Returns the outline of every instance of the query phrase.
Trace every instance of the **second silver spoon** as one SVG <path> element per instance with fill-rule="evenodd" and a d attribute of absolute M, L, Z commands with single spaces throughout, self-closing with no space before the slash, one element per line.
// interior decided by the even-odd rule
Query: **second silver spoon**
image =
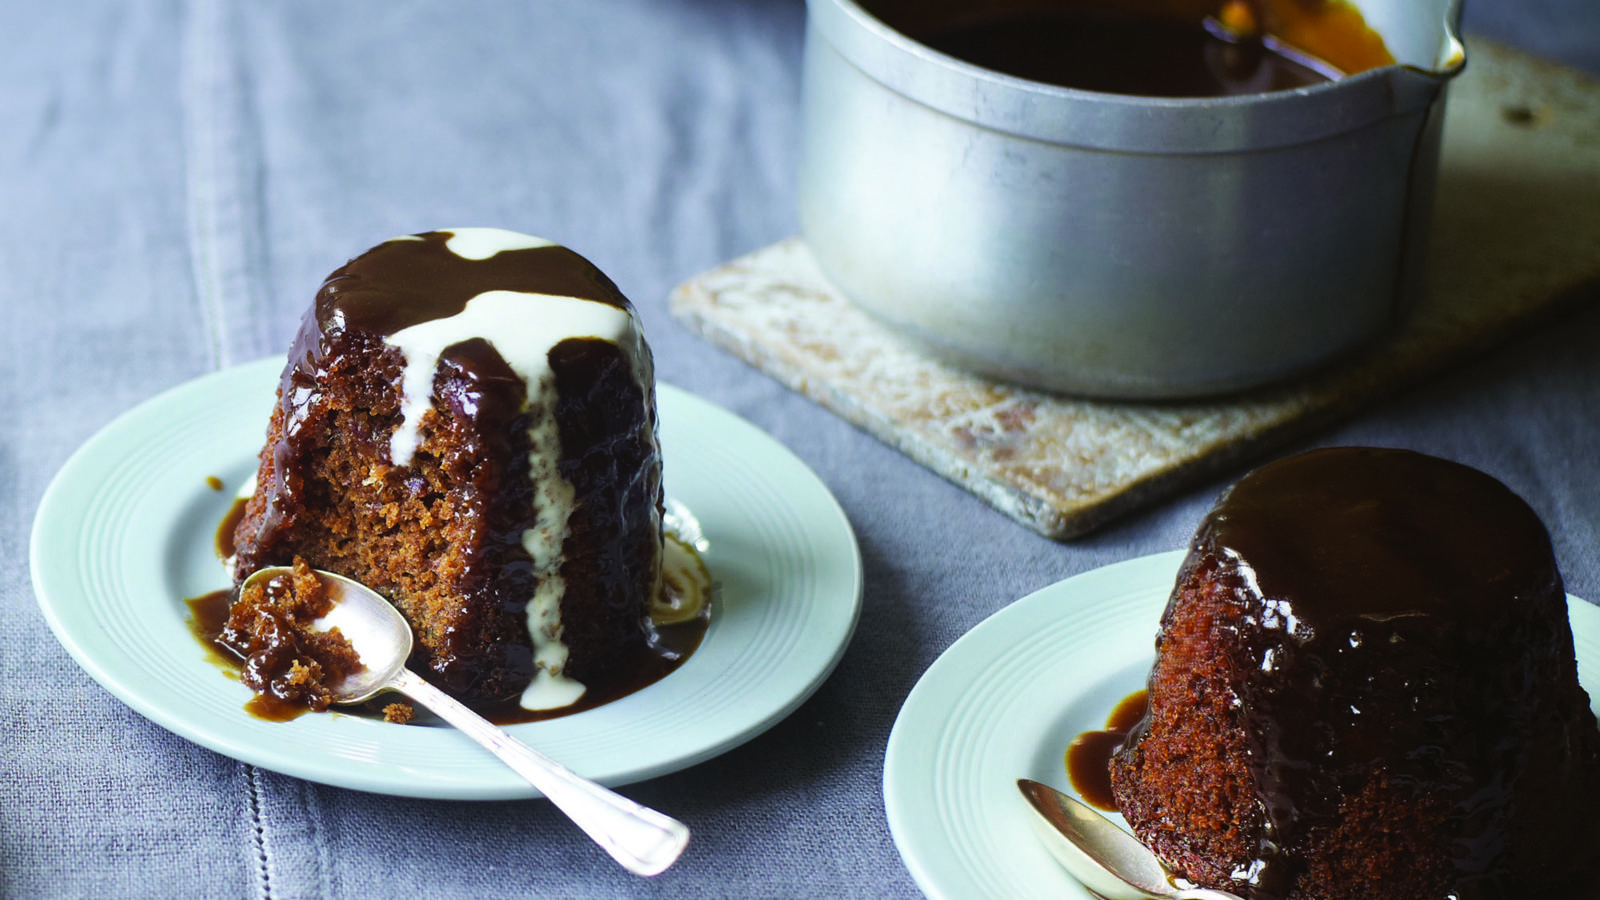
<path fill-rule="evenodd" d="M 1076 878 L 1091 890 L 1111 900 L 1243 900 L 1239 896 L 1225 891 L 1202 888 L 1180 889 L 1171 883 L 1167 872 L 1153 852 L 1115 824 L 1081 802 L 1046 785 L 1027 779 L 1017 779 L 1018 788 L 1037 814 L 1034 818 L 1037 832 L 1051 854 Z"/>

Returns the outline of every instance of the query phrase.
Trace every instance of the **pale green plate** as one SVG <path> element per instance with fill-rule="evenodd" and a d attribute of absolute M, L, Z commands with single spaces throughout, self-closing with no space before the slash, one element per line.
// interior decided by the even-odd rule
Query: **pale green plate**
<path fill-rule="evenodd" d="M 400 726 L 339 714 L 309 714 L 285 723 L 264 722 L 243 710 L 250 692 L 213 665 L 188 629 L 186 601 L 229 584 L 214 551 L 214 534 L 238 487 L 253 474 L 283 363 L 280 356 L 203 377 L 145 402 L 106 426 L 67 461 L 42 499 L 31 538 L 31 569 L 39 605 L 60 642 L 91 677 L 139 713 L 189 740 L 239 760 L 302 778 L 364 791 L 444 799 L 512 799 L 539 795 L 493 757 L 449 727 Z M 602 707 L 566 717 L 509 728 L 519 738 L 594 780 L 615 786 L 672 772 L 708 759 L 757 735 L 794 710 L 830 674 L 851 637 L 861 605 L 861 559 L 849 522 L 825 486 L 800 460 L 752 424 L 682 391 L 662 384 L 658 396 L 667 495 L 691 511 L 705 534 L 704 558 L 720 589 L 716 613 L 702 646 L 680 669 L 654 685 Z M 224 490 L 208 487 L 208 475 L 221 480 Z"/>
<path fill-rule="evenodd" d="M 1077 734 L 1103 728 L 1107 714 L 1125 697 L 1143 688 L 1154 657 L 1154 637 L 1185 552 L 1176 551 L 1129 560 L 1085 573 L 1039 590 L 993 614 L 949 647 L 924 674 L 903 705 L 888 741 L 884 778 L 886 810 L 892 837 L 914 880 L 930 898 L 1091 900 L 1092 896 L 1052 858 L 1033 831 L 1033 813 L 1015 785 L 1023 776 L 1075 795 L 1064 772 L 1064 749 Z M 1600 609 L 1569 594 L 1568 605 L 1582 681 L 1600 711 Z"/>

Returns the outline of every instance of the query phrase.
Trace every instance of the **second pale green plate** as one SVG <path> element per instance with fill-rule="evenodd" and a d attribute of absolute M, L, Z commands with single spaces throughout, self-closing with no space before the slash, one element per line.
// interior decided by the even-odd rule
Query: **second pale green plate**
<path fill-rule="evenodd" d="M 1133 559 L 1087 572 L 1037 591 L 998 611 L 950 646 L 923 675 L 904 703 L 888 740 L 884 776 L 886 811 L 892 837 L 914 880 L 930 898 L 1092 900 L 1092 896 L 1053 859 L 1033 831 L 1033 812 L 1015 785 L 1023 776 L 1072 793 L 1064 768 L 1065 747 L 1077 734 L 1101 728 L 1117 701 L 1144 687 L 1152 663 L 1158 622 L 1185 554 L 1182 550 Z M 1570 595 L 1568 602 L 1580 675 L 1595 705 L 1600 708 L 1600 609 Z"/>

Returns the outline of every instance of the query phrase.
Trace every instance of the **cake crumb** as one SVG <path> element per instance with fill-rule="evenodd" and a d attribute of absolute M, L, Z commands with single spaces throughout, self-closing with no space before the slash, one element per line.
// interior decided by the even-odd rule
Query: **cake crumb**
<path fill-rule="evenodd" d="M 290 664 L 289 672 L 284 676 L 285 683 L 310 690 L 321 688 L 321 668 L 313 659 L 308 665 L 297 659 L 293 659 Z"/>
<path fill-rule="evenodd" d="M 383 716 L 385 721 L 396 724 L 406 724 L 410 722 L 415 714 L 414 708 L 409 703 L 394 702 L 383 707 Z"/>

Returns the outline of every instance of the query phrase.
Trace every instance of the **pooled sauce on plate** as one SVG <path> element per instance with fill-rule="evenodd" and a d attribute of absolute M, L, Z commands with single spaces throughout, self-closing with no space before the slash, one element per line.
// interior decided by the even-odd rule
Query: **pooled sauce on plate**
<path fill-rule="evenodd" d="M 677 560 L 664 571 L 666 600 L 676 601 L 675 608 L 693 610 L 693 614 L 654 621 L 652 641 L 612 682 L 594 685 L 577 703 L 556 709 L 527 710 L 513 700 L 476 711 L 498 725 L 554 718 L 595 708 L 647 687 L 676 670 L 698 648 L 709 626 L 713 586 L 698 554 L 691 545 L 670 533 L 665 536 L 669 557 Z M 208 649 L 210 661 L 238 677 L 245 661 L 221 639 L 235 598 L 233 590 L 223 589 L 188 600 L 190 633 Z M 258 692 L 244 707 L 252 716 L 269 721 L 288 721 L 308 711 L 307 705 Z M 215 537 L 216 552 L 223 560 L 234 555 L 233 531 L 243 514 L 246 501 L 238 498 L 220 524 Z M 384 718 L 383 707 L 395 698 L 387 693 L 366 703 L 342 708 L 349 713 Z"/>
<path fill-rule="evenodd" d="M 1112 756 L 1125 740 L 1129 731 L 1144 718 L 1148 705 L 1148 691 L 1140 690 L 1123 699 L 1109 715 L 1104 730 L 1080 733 L 1069 745 L 1065 755 L 1065 765 L 1071 784 L 1085 802 L 1102 810 L 1116 811 L 1116 804 L 1111 785 L 1109 768 Z"/>
<path fill-rule="evenodd" d="M 890 22 L 934 50 L 997 72 L 1057 86 L 1125 95 L 1171 97 L 1219 97 L 1279 91 L 1309 86 L 1394 62 L 1379 36 L 1366 26 L 1358 10 L 1342 0 L 1230 0 L 1220 4 L 1082 3 L 1030 4 L 1028 8 L 994 12 L 976 3 L 969 14 L 913 23 Z"/>
<path fill-rule="evenodd" d="M 657 626 L 658 650 L 641 655 L 637 665 L 629 667 L 626 676 L 611 684 L 597 686 L 576 703 L 559 709 L 530 711 L 510 700 L 501 706 L 478 710 L 479 714 L 498 725 L 504 725 L 559 717 L 598 707 L 644 688 L 676 670 L 698 647 L 709 625 L 709 609 L 707 605 L 700 615 L 686 622 Z M 222 589 L 185 601 L 190 609 L 189 623 L 192 634 L 209 652 L 210 662 L 237 676 L 244 661 L 220 639 L 233 601 L 233 591 Z M 268 694 L 256 694 L 244 707 L 251 716 L 268 721 L 289 721 L 310 710 L 306 705 L 279 699 Z M 340 709 L 351 714 L 383 718 L 383 707 L 395 699 L 395 695 L 385 694 L 365 703 Z"/>

